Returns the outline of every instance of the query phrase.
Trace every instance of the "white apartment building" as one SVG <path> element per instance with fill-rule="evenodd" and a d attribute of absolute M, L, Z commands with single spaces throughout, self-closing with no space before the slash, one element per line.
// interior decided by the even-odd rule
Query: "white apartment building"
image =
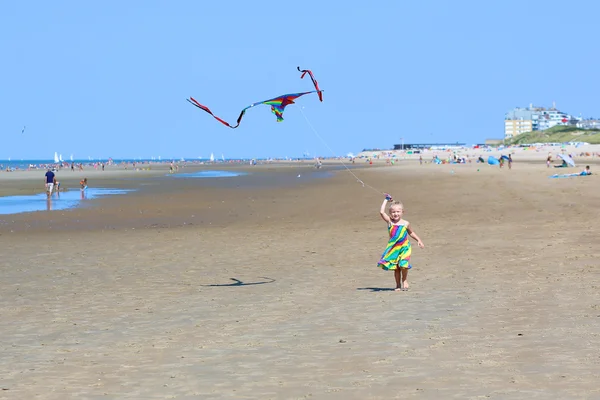
<path fill-rule="evenodd" d="M 531 105 L 527 108 L 515 108 L 505 114 L 505 120 L 504 135 L 506 140 L 523 133 L 540 130 L 545 130 L 557 125 L 566 125 L 572 120 L 571 116 L 556 109 L 554 104 L 552 108 L 535 107 Z"/>

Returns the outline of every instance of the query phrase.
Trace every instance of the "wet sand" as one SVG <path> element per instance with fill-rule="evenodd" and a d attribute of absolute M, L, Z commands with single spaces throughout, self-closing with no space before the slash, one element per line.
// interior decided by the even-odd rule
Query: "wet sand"
<path fill-rule="evenodd" d="M 98 199 L 87 207 L 65 211 L 20 214 L 0 217 L 2 291 L 0 295 L 0 397 L 10 399 L 168 399 L 379 399 L 398 398 L 443 399 L 600 398 L 600 296 L 600 247 L 600 187 L 597 174 L 586 178 L 548 179 L 558 171 L 538 164 L 515 164 L 512 170 L 480 165 L 421 165 L 406 161 L 392 166 L 353 170 L 365 183 L 403 200 L 407 218 L 424 241 L 426 249 L 414 248 L 409 292 L 394 292 L 393 273 L 378 270 L 375 265 L 387 241 L 385 225 L 377 214 L 383 196 L 368 187 L 363 187 L 345 170 L 329 178 L 301 178 L 312 168 L 266 166 L 245 177 L 214 179 L 135 179 L 134 183 L 106 178 L 105 185 L 134 185 L 140 190 L 130 195 Z"/>

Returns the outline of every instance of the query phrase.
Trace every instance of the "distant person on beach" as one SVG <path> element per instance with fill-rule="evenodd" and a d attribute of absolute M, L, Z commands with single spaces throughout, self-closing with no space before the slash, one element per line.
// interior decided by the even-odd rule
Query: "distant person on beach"
<path fill-rule="evenodd" d="M 56 178 L 54 173 L 49 167 L 45 175 L 45 185 L 47 196 L 49 197 L 51 196 Z"/>
<path fill-rule="evenodd" d="M 512 156 L 510 153 L 508 156 L 508 168 L 511 169 L 512 167 L 512 163 L 513 161 Z"/>
<path fill-rule="evenodd" d="M 567 162 L 563 159 L 562 163 L 559 165 L 554 165 L 554 168 L 567 168 L 568 166 Z"/>
<path fill-rule="evenodd" d="M 547 163 L 547 168 L 549 168 L 551 164 L 552 160 L 552 157 L 550 153 L 547 158 L 546 165 Z"/>
<path fill-rule="evenodd" d="M 87 178 L 85 178 L 80 181 L 80 183 L 81 191 L 85 191 L 87 188 L 88 187 Z"/>
<path fill-rule="evenodd" d="M 395 291 L 408 291 L 409 285 L 407 280 L 408 270 L 412 268 L 410 260 L 412 250 L 409 236 L 416 240 L 419 247 L 424 249 L 424 244 L 416 233 L 412 229 L 410 223 L 402 218 L 404 211 L 402 203 L 398 202 L 393 202 L 392 196 L 386 195 L 380 209 L 380 217 L 387 223 L 389 236 L 389 241 L 378 263 L 378 267 L 387 270 L 394 270 L 394 274 L 396 285 Z M 388 202 L 392 203 L 386 214 L 386 206 Z"/>
<path fill-rule="evenodd" d="M 589 165 L 588 164 L 585 168 L 580 174 L 582 176 L 592 175 L 592 173 Z"/>

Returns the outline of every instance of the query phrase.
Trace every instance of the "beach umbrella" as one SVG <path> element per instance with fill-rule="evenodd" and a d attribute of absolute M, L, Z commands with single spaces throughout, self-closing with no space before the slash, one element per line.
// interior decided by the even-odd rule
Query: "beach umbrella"
<path fill-rule="evenodd" d="M 567 155 L 559 154 L 558 156 L 569 165 L 573 167 L 577 166 L 576 165 L 574 161 L 571 157 Z"/>
<path fill-rule="evenodd" d="M 492 156 L 489 156 L 488 159 L 488 164 L 491 165 L 497 165 L 499 164 L 499 160 Z"/>

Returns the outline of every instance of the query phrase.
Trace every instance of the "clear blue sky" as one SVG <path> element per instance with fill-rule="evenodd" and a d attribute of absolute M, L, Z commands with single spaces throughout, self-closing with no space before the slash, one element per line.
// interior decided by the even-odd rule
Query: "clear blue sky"
<path fill-rule="evenodd" d="M 368 148 L 390 148 L 403 137 L 405 142 L 455 142 L 478 143 L 487 138 L 502 138 L 504 113 L 515 106 L 556 104 L 559 109 L 577 115 L 600 117 L 597 106 L 600 98 L 598 36 L 600 1 L 509 0 L 499 1 L 290 1 L 155 1 L 151 0 L 59 1 L 1 1 L 0 6 L 0 131 L 2 135 L 0 158 L 52 158 L 55 151 L 78 158 L 136 157 L 189 158 L 214 156 L 237 157 L 300 156 L 305 152 L 326 156 L 333 155 L 312 132 L 297 106 L 288 106 L 281 124 L 265 105 L 249 110 L 238 130 L 229 129 L 184 100 L 191 95 L 209 107 L 219 116 L 234 123 L 243 106 L 283 94 L 312 90 L 310 79 L 301 79 L 296 67 L 312 69 L 325 92 L 322 104 L 315 95 L 303 96 L 297 102 L 318 132 L 338 156 Z"/>

